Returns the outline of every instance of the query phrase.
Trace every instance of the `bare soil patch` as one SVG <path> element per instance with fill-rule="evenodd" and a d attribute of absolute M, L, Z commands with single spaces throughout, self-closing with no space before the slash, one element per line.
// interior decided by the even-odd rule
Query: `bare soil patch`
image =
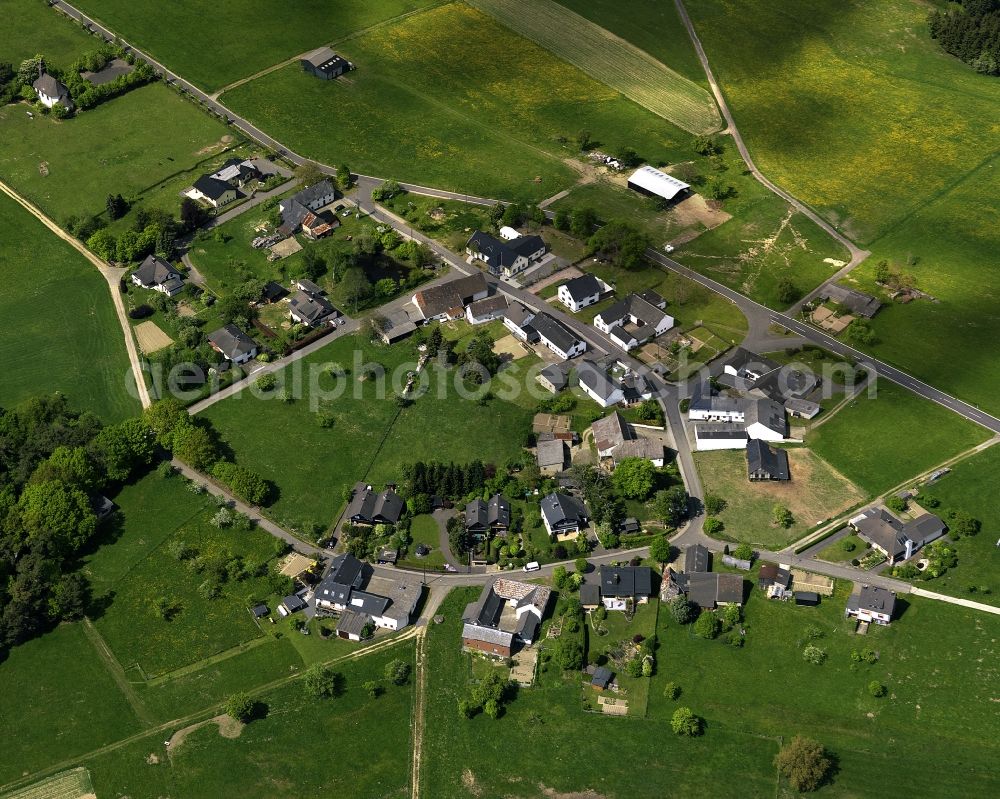
<path fill-rule="evenodd" d="M 135 332 L 138 342 L 140 348 L 144 354 L 151 354 L 171 345 L 173 341 L 154 321 L 147 321 L 141 323 L 135 327 Z"/>
<path fill-rule="evenodd" d="M 531 285 L 529 290 L 536 295 L 547 286 L 580 276 L 584 273 L 580 269 L 572 266 L 558 271 L 546 277 Z"/>
<path fill-rule="evenodd" d="M 176 749 L 181 746 L 190 734 L 201 727 L 211 724 L 217 725 L 219 734 L 226 738 L 236 738 L 241 735 L 244 724 L 223 714 L 207 720 L 190 725 L 179 730 L 172 735 L 167 745 L 168 754 L 172 756 Z"/>
<path fill-rule="evenodd" d="M 526 346 L 511 335 L 508 335 L 495 342 L 492 349 L 498 355 L 502 357 L 507 356 L 512 360 L 517 360 L 529 354 L 529 350 Z"/>
<path fill-rule="evenodd" d="M 206 155 L 223 148 L 227 146 L 233 142 L 233 136 L 229 134 L 225 134 L 216 142 L 196 151 L 195 155 Z"/>
<path fill-rule="evenodd" d="M 700 225 L 709 230 L 719 226 L 733 217 L 719 208 L 713 208 L 701 194 L 693 194 L 672 207 L 668 213 L 668 217 L 678 225 L 684 228 L 694 227 Z"/>
<path fill-rule="evenodd" d="M 549 799 L 609 799 L 605 794 L 601 794 L 591 789 L 577 792 L 558 792 L 539 783 L 539 788 L 543 795 Z"/>

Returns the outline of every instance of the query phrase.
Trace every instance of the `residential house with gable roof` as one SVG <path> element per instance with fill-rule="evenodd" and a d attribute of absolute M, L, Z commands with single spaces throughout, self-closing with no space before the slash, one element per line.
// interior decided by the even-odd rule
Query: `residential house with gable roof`
<path fill-rule="evenodd" d="M 180 274 L 172 265 L 154 255 L 148 255 L 130 277 L 133 284 L 146 289 L 155 290 L 169 297 L 175 296 L 183 290 L 184 284 Z"/>
<path fill-rule="evenodd" d="M 468 241 L 466 247 L 466 253 L 476 259 L 484 262 L 492 275 L 509 278 L 525 270 L 533 263 L 537 262 L 545 255 L 547 248 L 543 239 L 536 235 L 520 235 L 508 227 L 503 230 L 512 231 L 515 235 L 508 239 L 499 239 L 482 231 L 475 231 Z"/>
<path fill-rule="evenodd" d="M 523 646 L 530 646 L 537 638 L 541 623 L 545 615 L 551 594 L 551 588 L 530 584 L 501 577 L 484 587 L 478 599 L 467 606 L 462 617 L 463 625 L 462 636 L 463 648 L 500 658 L 509 658 L 515 651 Z"/>
<path fill-rule="evenodd" d="M 674 319 L 663 311 L 667 302 L 655 292 L 648 291 L 637 294 L 633 293 L 614 304 L 594 317 L 593 323 L 596 328 L 610 337 L 614 343 L 627 352 L 669 331 L 674 325 Z"/>

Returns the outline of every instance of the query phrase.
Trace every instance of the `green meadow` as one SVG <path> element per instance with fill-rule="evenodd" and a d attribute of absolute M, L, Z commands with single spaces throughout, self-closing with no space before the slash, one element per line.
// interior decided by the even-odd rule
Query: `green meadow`
<path fill-rule="evenodd" d="M 61 391 L 69 397 L 71 406 L 92 411 L 110 423 L 139 412 L 139 403 L 128 393 L 132 382 L 123 334 L 114 309 L 107 282 L 89 262 L 6 195 L 0 193 L 0 280 L 5 288 L 0 293 L 0 360 L 4 365 L 4 374 L 0 382 L 0 404 L 9 406 L 38 395 Z"/>
<path fill-rule="evenodd" d="M 629 146 L 651 162 L 678 160 L 691 140 L 689 135 L 467 5 L 451 2 L 344 42 L 339 50 L 359 68 L 337 81 L 318 81 L 294 64 L 226 92 L 222 100 L 297 151 L 328 163 L 346 162 L 356 171 L 506 199 L 539 200 L 571 185 L 578 174 L 567 160 L 579 154 L 576 139 L 581 130 L 588 130 L 595 145 L 613 153 Z"/>

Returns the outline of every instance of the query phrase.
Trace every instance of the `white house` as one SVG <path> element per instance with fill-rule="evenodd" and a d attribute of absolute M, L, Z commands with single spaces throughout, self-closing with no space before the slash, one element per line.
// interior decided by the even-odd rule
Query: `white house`
<path fill-rule="evenodd" d="M 541 343 L 563 360 L 567 360 L 582 354 L 587 348 L 586 342 L 578 337 L 563 324 L 547 314 L 539 312 L 531 321 L 531 326 L 537 334 Z"/>
<path fill-rule="evenodd" d="M 845 616 L 855 618 L 861 621 L 885 625 L 890 623 L 894 612 L 896 597 L 895 593 L 887 589 L 868 585 L 856 584 L 845 609 Z"/>
<path fill-rule="evenodd" d="M 140 287 L 157 291 L 171 297 L 183 290 L 184 284 L 180 274 L 168 263 L 153 255 L 149 255 L 131 275 L 131 280 L 133 284 Z"/>
<path fill-rule="evenodd" d="M 772 399 L 750 399 L 746 404 L 744 421 L 747 434 L 749 438 L 767 441 L 780 441 L 787 438 L 788 426 L 784 408 L 781 404 Z"/>
<path fill-rule="evenodd" d="M 623 387 L 612 380 L 603 368 L 589 360 L 583 360 L 577 368 L 577 376 L 580 388 L 604 409 L 624 401 L 625 396 Z"/>
<path fill-rule="evenodd" d="M 596 328 L 607 335 L 621 348 L 628 351 L 669 331 L 674 325 L 675 319 L 662 311 L 667 302 L 655 292 L 649 291 L 641 294 L 631 294 L 594 317 L 593 323 Z"/>
<path fill-rule="evenodd" d="M 745 449 L 748 439 L 747 431 L 742 424 L 729 422 L 712 422 L 695 424 L 695 435 L 696 449 L 700 451 L 733 449 Z"/>
<path fill-rule="evenodd" d="M 531 326 L 531 322 L 535 317 L 535 312 L 523 304 L 515 303 L 510 305 L 504 313 L 504 326 L 518 339 L 522 341 L 537 340 L 537 334 Z"/>
<path fill-rule="evenodd" d="M 32 85 L 41 103 L 47 108 L 51 108 L 58 103 L 69 110 L 72 110 L 74 106 L 67 86 L 48 73 L 42 72 Z"/>
<path fill-rule="evenodd" d="M 201 175 L 188 190 L 184 192 L 187 197 L 205 202 L 215 208 L 223 207 L 235 201 L 240 195 L 236 188 L 224 181 L 209 175 Z"/>
<path fill-rule="evenodd" d="M 713 394 L 710 387 L 707 383 L 698 383 L 695 388 L 691 397 L 688 412 L 689 419 L 693 421 L 723 422 L 730 423 L 743 423 L 745 419 L 745 411 L 746 403 L 741 399 L 721 396 Z"/>
<path fill-rule="evenodd" d="M 208 335 L 208 342 L 212 348 L 227 359 L 238 364 L 246 363 L 257 355 L 258 350 L 255 342 L 234 324 L 228 324 Z"/>
<path fill-rule="evenodd" d="M 504 316 L 508 304 L 505 296 L 500 294 L 470 303 L 466 309 L 466 320 L 473 325 L 482 324 Z"/>
<path fill-rule="evenodd" d="M 558 288 L 557 296 L 560 302 L 572 311 L 577 312 L 588 306 L 598 302 L 602 293 L 611 288 L 591 274 L 585 274 L 561 284 Z"/>

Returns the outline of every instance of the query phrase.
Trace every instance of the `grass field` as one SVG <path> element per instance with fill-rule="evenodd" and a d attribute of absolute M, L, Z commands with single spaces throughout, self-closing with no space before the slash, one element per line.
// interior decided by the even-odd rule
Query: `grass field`
<path fill-rule="evenodd" d="M 157 676 L 259 638 L 263 634 L 246 609 L 252 600 L 260 601 L 272 595 L 265 575 L 223 580 L 218 598 L 206 599 L 199 587 L 211 578 L 214 565 L 238 556 L 251 571 L 258 567 L 273 568 L 274 540 L 263 531 L 220 530 L 209 523 L 216 507 L 205 495 L 195 495 L 187 490 L 187 482 L 177 476 L 167 480 L 154 473 L 116 498 L 125 521 L 119 539 L 111 546 L 100 548 L 89 561 L 89 571 L 94 575 L 95 595 L 108 597 L 108 606 L 94 623 L 131 678 Z M 203 568 L 200 573 L 191 567 L 194 558 L 182 561 L 169 554 L 169 545 L 180 540 L 196 551 Z M 153 606 L 158 597 L 165 597 L 178 608 L 170 620 L 162 618 Z"/>
<path fill-rule="evenodd" d="M 827 421 L 808 433 L 806 443 L 835 469 L 872 496 L 877 495 L 986 440 L 989 436 L 984 429 L 929 401 L 922 399 L 886 380 L 880 380 L 876 399 L 863 394 L 852 400 Z"/>
<path fill-rule="evenodd" d="M 543 47 L 652 112 L 693 134 L 711 133 L 722 127 L 720 114 L 709 91 L 681 75 L 643 51 L 597 24 L 553 0 L 470 0 L 470 4 L 494 16 L 499 22 Z"/>
<path fill-rule="evenodd" d="M 649 54 L 689 80 L 708 88 L 707 80 L 690 40 L 673 4 L 652 0 L 559 0 L 560 4 L 587 18 Z"/>
<path fill-rule="evenodd" d="M 223 737 L 214 723 L 197 728 L 167 752 L 162 742 L 172 736 L 162 731 L 86 761 L 98 796 L 179 796 L 200 799 L 240 795 L 288 799 L 325 793 L 361 799 L 401 799 L 407 795 L 412 709 L 412 679 L 406 686 L 384 685 L 385 693 L 372 700 L 361 686 L 368 679 L 380 680 L 386 663 L 393 657 L 413 661 L 413 644 L 402 644 L 353 662 L 345 662 L 332 667 L 343 676 L 343 694 L 330 699 L 316 700 L 306 695 L 300 679 L 263 694 L 250 693 L 264 706 L 266 715 L 243 727 L 237 738 Z M 337 763 L 355 763 L 355 768 L 331 767 L 331 752 L 335 749 Z"/>
<path fill-rule="evenodd" d="M 6 195 L 0 194 L 0 304 L 0 360 L 4 365 L 4 377 L 0 382 L 0 405 L 9 406 L 39 394 L 60 391 L 68 396 L 72 407 L 94 411 L 108 423 L 139 412 L 140 404 L 127 393 L 132 380 L 123 337 L 106 281 L 91 264 Z"/>
<path fill-rule="evenodd" d="M 445 622 L 427 629 L 428 683 L 421 794 L 439 799 L 466 799 L 471 795 L 487 799 L 583 796 L 605 799 L 662 799 L 666 785 L 672 795 L 732 797 L 774 795 L 774 774 L 769 765 L 778 745 L 765 738 L 719 729 L 700 739 L 681 740 L 671 732 L 667 720 L 605 717 L 583 711 L 579 674 L 563 678 L 554 663 L 541 665 L 536 685 L 520 690 L 498 721 L 480 714 L 468 721 L 455 712 L 457 700 L 467 694 L 473 673 L 469 656 L 461 652 L 461 615 L 466 603 L 477 598 L 478 589 L 453 590 L 440 609 Z M 519 742 L 516 767 L 511 765 L 509 755 L 513 741 Z"/>
<path fill-rule="evenodd" d="M 0 0 L 0 14 L 5 23 L 0 27 L 0 52 L 4 61 L 12 63 L 16 69 L 20 61 L 41 53 L 52 66 L 65 67 L 83 52 L 95 48 L 100 41 L 64 16 L 49 9 L 45 3 L 19 0 Z"/>
<path fill-rule="evenodd" d="M 159 82 L 129 92 L 70 120 L 58 121 L 48 117 L 27 118 L 23 106 L 10 106 L 0 109 L 0 134 L 6 143 L 0 153 L 0 176 L 61 224 L 70 214 L 94 214 L 104 211 L 106 195 L 122 193 L 127 199 L 179 172 L 188 170 L 226 146 L 222 138 L 232 136 L 228 128 Z"/>
<path fill-rule="evenodd" d="M 224 102 L 300 152 L 330 163 L 346 162 L 356 171 L 509 199 L 541 199 L 573 184 L 577 172 L 563 161 L 579 153 L 575 140 L 581 129 L 589 130 L 594 144 L 613 153 L 629 146 L 651 162 L 675 161 L 688 151 L 690 136 L 494 21 L 491 17 L 464 4 L 451 3 L 347 41 L 339 50 L 359 67 L 345 79 L 326 83 L 310 77 L 293 65 L 224 93 Z"/>
<path fill-rule="evenodd" d="M 286 379 L 301 380 L 306 389 L 303 398 L 288 404 L 247 395 L 219 401 L 204 412 L 235 451 L 238 461 L 257 470 L 277 485 L 280 497 L 269 510 L 277 519 L 299 530 L 314 522 L 325 527 L 343 505 L 343 490 L 362 478 L 378 484 L 399 479 L 402 464 L 420 459 L 465 462 L 475 459 L 501 464 L 521 450 L 537 400 L 520 391 L 511 402 L 499 397 L 500 385 L 492 390 L 498 396 L 484 404 L 458 396 L 453 386 L 454 371 L 441 372 L 431 368 L 430 393 L 401 411 L 392 397 L 402 384 L 393 387 L 389 381 L 397 367 L 405 363 L 415 369 L 416 351 L 406 342 L 392 347 L 376 346 L 357 336 L 343 337 L 285 371 Z M 337 362 L 352 371 L 340 382 L 340 395 L 322 401 L 320 394 L 335 391 L 333 379 L 326 375 L 319 378 L 320 392 L 308 389 L 310 371 Z M 385 394 L 379 397 L 375 380 L 359 381 L 362 363 L 380 362 L 387 371 Z M 318 426 L 316 408 L 335 417 L 332 428 Z M 519 381 L 524 367 L 519 362 L 510 370 L 510 380 Z M 439 399 L 439 380 L 445 380 L 444 395 Z M 406 380 L 402 371 L 394 379 Z M 319 399 L 313 408 L 310 397 Z"/>
<path fill-rule="evenodd" d="M 887 628 L 872 628 L 865 639 L 852 635 L 854 625 L 842 616 L 850 584 L 838 583 L 837 593 L 816 608 L 800 608 L 790 603 L 768 602 L 755 587 L 745 610 L 746 647 L 736 650 L 718 641 L 705 641 L 671 622 L 668 614 L 660 614 L 658 667 L 650 694 L 649 716 L 666 718 L 681 704 L 708 718 L 707 740 L 724 731 L 770 736 L 801 734 L 816 738 L 836 754 L 840 769 L 820 795 L 842 797 L 931 795 L 944 798 L 997 792 L 998 776 L 991 767 L 990 740 L 998 725 L 989 698 L 997 676 L 996 643 L 1000 622 L 996 617 L 914 597 L 906 599 L 902 615 Z M 818 666 L 805 662 L 800 654 L 811 626 L 821 633 L 813 642 L 828 653 L 827 662 Z M 877 650 L 880 659 L 875 665 L 853 664 L 849 651 L 867 647 Z M 889 696 L 879 700 L 868 695 L 867 686 L 872 679 L 888 685 Z M 674 680 L 683 690 L 677 703 L 663 697 L 663 684 Z M 921 757 L 918 753 L 933 748 L 934 757 Z"/>
<path fill-rule="evenodd" d="M 128 0 L 83 0 L 79 7 L 187 79 L 207 90 L 212 91 L 322 45 L 340 41 L 370 27 L 433 4 L 434 0 L 349 0 L 332 4 L 323 0 L 305 0 L 296 4 L 295 12 L 276 19 L 272 5 L 263 0 L 220 0 L 207 5 L 197 0 L 178 0 L 164 6 L 154 18 Z"/>
<path fill-rule="evenodd" d="M 881 342 L 873 352 L 927 381 L 1000 414 L 1000 378 L 985 363 L 986 352 L 979 344 L 1000 334 L 1000 317 L 996 312 L 996 252 L 1000 251 L 1000 223 L 995 204 L 981 201 L 1000 190 L 1000 130 L 995 123 L 1000 83 L 945 54 L 928 35 L 926 21 L 930 5 L 916 0 L 891 0 L 877 4 L 828 0 L 806 4 L 790 0 L 737 3 L 732 0 L 707 0 L 691 4 L 689 11 L 754 159 L 768 177 L 815 207 L 874 254 L 856 275 L 870 284 L 875 264 L 884 257 L 916 277 L 919 286 L 941 301 L 888 308 L 873 321 Z"/>
<path fill-rule="evenodd" d="M 400 565 L 410 568 L 419 569 L 423 568 L 432 569 L 443 569 L 446 559 L 440 548 L 439 529 L 437 523 L 431 515 L 424 514 L 413 517 L 410 530 L 412 541 L 407 557 L 401 559 Z M 430 548 L 430 553 L 423 557 L 416 557 L 414 550 L 418 544 L 424 544 Z"/>
<path fill-rule="evenodd" d="M 139 723 L 100 657 L 85 635 L 82 624 L 64 624 L 45 635 L 14 648 L 0 666 L 0 679 L 8 689 L 0 692 L 0 742 L 4 755 L 0 760 L 0 784 L 6 784 L 26 774 L 89 751 L 138 731 Z"/>
<path fill-rule="evenodd" d="M 778 550 L 799 538 L 810 528 L 861 502 L 866 497 L 862 490 L 838 474 L 808 448 L 787 449 L 792 480 L 785 482 L 748 482 L 746 456 L 744 451 L 699 452 L 695 454 L 695 462 L 705 490 L 721 497 L 726 501 L 726 507 L 718 517 L 725 526 L 720 538 L 748 543 L 772 550 Z M 791 510 L 795 521 L 791 527 L 785 529 L 774 526 L 771 521 L 774 504 L 781 504 Z"/>
<path fill-rule="evenodd" d="M 966 511 L 983 523 L 979 535 L 959 539 L 954 545 L 958 553 L 959 565 L 938 578 L 917 584 L 929 590 L 964 597 L 977 601 L 996 605 L 1000 604 L 1000 550 L 995 546 L 1000 530 L 1000 514 L 993 496 L 1000 471 L 1000 448 L 993 446 L 952 467 L 952 473 L 921 489 L 922 496 L 934 497 L 940 501 L 940 507 L 931 511 L 945 516 L 949 510 Z M 976 588 L 975 592 L 969 592 L 970 586 Z"/>
<path fill-rule="evenodd" d="M 853 559 L 862 557 L 868 544 L 855 534 L 851 534 L 826 546 L 816 554 L 816 558 L 831 562 L 847 562 Z M 854 549 L 849 551 L 845 549 L 843 545 L 845 541 L 849 541 L 854 544 Z"/>

